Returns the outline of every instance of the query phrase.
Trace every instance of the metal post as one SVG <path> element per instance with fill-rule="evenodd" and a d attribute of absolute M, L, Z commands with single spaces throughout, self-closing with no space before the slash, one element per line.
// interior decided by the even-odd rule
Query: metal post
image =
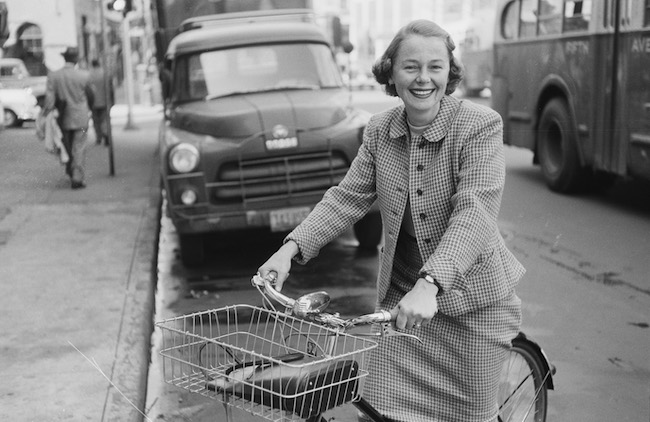
<path fill-rule="evenodd" d="M 108 145 L 109 161 L 109 176 L 115 176 L 114 155 L 114 147 L 111 124 L 110 113 L 111 107 L 112 105 L 110 92 L 111 86 L 108 62 L 107 59 L 109 46 L 104 14 L 104 3 L 100 1 L 100 21 L 102 36 L 102 41 L 104 52 L 100 54 L 101 58 L 100 60 L 104 75 L 104 81 L 107 109 L 106 113 L 107 125 L 107 131 L 106 133 Z"/>
<path fill-rule="evenodd" d="M 134 102 L 134 91 L 133 72 L 130 30 L 130 16 L 134 13 L 131 11 L 126 14 L 123 20 L 123 48 L 124 76 L 127 101 L 127 119 L 124 130 L 133 130 L 138 128 L 132 123 L 132 110 Z"/>

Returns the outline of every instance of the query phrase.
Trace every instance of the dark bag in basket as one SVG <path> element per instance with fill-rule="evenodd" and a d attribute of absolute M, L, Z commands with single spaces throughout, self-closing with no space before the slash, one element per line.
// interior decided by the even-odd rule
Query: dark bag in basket
<path fill-rule="evenodd" d="M 238 365 L 237 371 L 232 371 L 228 377 L 207 381 L 207 388 L 211 390 L 222 391 L 265 406 L 294 413 L 304 419 L 321 413 L 352 400 L 357 394 L 359 374 L 359 364 L 353 360 L 323 362 L 301 366 L 275 365 L 270 362 L 253 365 Z M 313 359 L 308 356 L 304 359 Z"/>

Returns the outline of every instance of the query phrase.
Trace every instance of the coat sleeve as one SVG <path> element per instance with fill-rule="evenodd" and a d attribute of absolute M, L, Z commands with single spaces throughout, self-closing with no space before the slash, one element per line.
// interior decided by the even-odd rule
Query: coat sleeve
<path fill-rule="evenodd" d="M 375 168 L 375 158 L 373 150 L 376 144 L 376 131 L 374 127 L 373 117 L 364 131 L 363 141 L 345 177 L 337 186 L 331 187 L 305 220 L 286 237 L 285 241 L 292 240 L 298 244 L 300 252 L 296 257 L 296 261 L 302 264 L 317 256 L 321 248 L 339 236 L 367 213 L 376 199 Z"/>
<path fill-rule="evenodd" d="M 475 117 L 473 124 L 469 124 L 459 130 L 461 139 L 457 153 L 457 171 L 455 192 L 451 198 L 452 210 L 446 230 L 434 252 L 424 264 L 422 270 L 432 275 L 441 285 L 444 292 L 455 289 L 466 290 L 466 275 L 472 266 L 480 261 L 479 257 L 486 252 L 489 243 L 498 231 L 497 221 L 505 179 L 505 161 L 503 153 L 503 127 L 501 118 L 497 113 L 490 110 Z"/>

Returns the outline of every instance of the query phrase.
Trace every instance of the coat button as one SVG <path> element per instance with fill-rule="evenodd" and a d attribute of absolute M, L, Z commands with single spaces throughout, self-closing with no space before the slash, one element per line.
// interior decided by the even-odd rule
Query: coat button
<path fill-rule="evenodd" d="M 427 143 L 423 140 L 418 144 L 418 148 L 423 149 L 426 144 Z"/>
<path fill-rule="evenodd" d="M 417 166 L 417 170 L 420 171 L 421 171 L 425 168 L 424 167 L 422 164 L 418 164 Z"/>
<path fill-rule="evenodd" d="M 416 189 L 418 190 L 416 192 L 418 196 L 422 196 L 423 195 L 423 191 L 420 189 Z"/>
<path fill-rule="evenodd" d="M 430 238 L 426 238 L 425 237 L 424 242 L 428 244 L 431 243 L 431 239 Z"/>
<path fill-rule="evenodd" d="M 425 220 L 427 217 L 425 213 L 420 213 L 419 216 L 421 220 Z"/>

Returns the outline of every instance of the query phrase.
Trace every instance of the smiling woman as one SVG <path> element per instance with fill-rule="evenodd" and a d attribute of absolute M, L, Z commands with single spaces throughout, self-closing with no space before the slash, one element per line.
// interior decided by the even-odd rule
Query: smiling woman
<path fill-rule="evenodd" d="M 462 69 L 452 54 L 455 46 L 448 33 L 432 21 L 417 20 L 401 29 L 372 69 L 377 81 L 384 86 L 388 95 L 400 97 L 402 104 L 373 116 L 366 127 L 359 151 L 343 180 L 330 189 L 305 220 L 286 237 L 284 245 L 259 268 L 259 274 L 278 273 L 278 290 L 290 272 L 292 259 L 302 264 L 317 256 L 320 250 L 367 213 L 374 203 L 378 203 L 383 224 L 383 245 L 378 278 L 377 308 L 396 314 L 395 327 L 422 338 L 424 344 L 381 339 L 377 348 L 372 351 L 366 390 L 367 400 L 391 421 L 424 420 L 477 422 L 497 420 L 497 399 L 499 376 L 513 339 L 518 333 L 521 314 L 520 301 L 514 289 L 524 272 L 523 267 L 506 248 L 496 224 L 505 175 L 501 117 L 492 109 L 451 97 L 462 77 Z"/>

